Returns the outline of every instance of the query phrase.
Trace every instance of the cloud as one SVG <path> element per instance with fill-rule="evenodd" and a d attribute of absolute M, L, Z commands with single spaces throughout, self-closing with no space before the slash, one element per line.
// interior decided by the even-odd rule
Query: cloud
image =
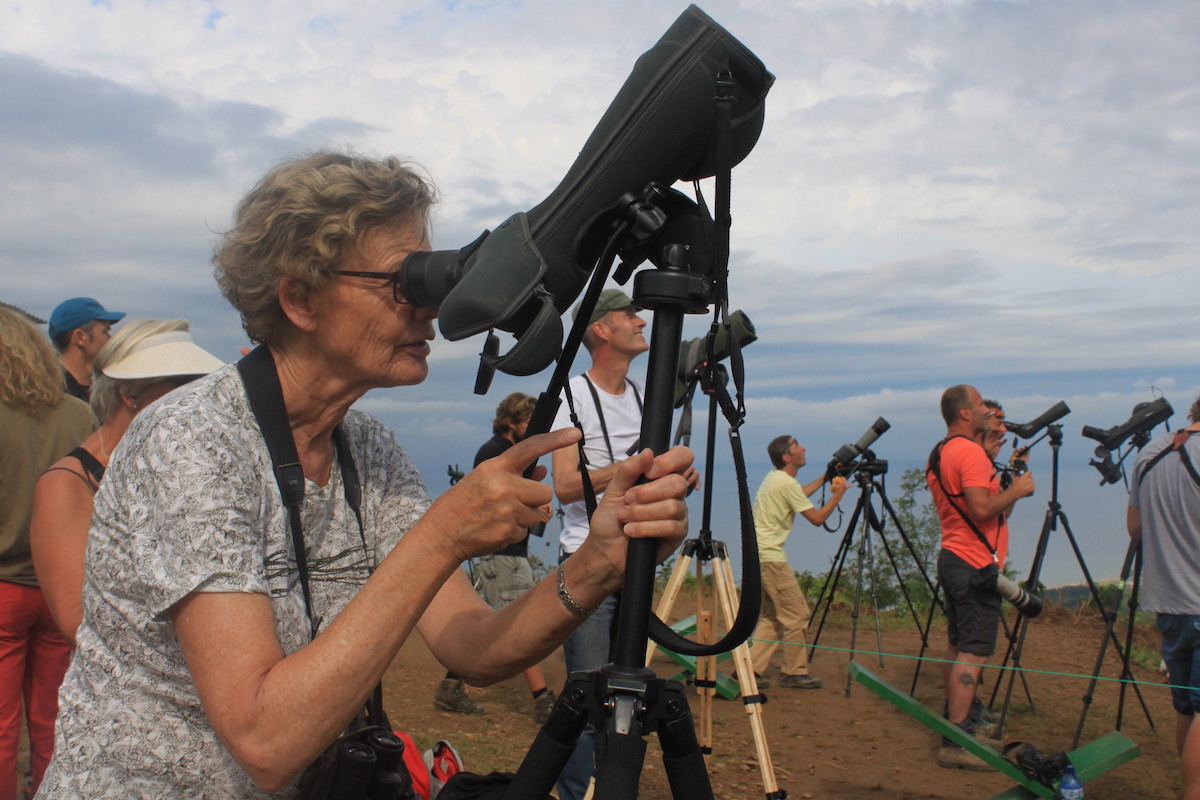
<path fill-rule="evenodd" d="M 1069 400 L 1071 425 L 1112 426 L 1159 386 L 1181 412 L 1198 387 L 1195 325 L 1200 98 L 1184 65 L 1196 62 L 1200 4 L 1179 0 L 1132 5 L 1111 0 L 1013 3 L 960 0 L 839 1 L 711 0 L 704 9 L 761 57 L 778 79 L 768 98 L 763 136 L 734 173 L 730 306 L 748 312 L 760 337 L 746 352 L 749 450 L 786 428 L 811 435 L 815 464 L 882 414 L 894 424 L 878 448 L 897 463 L 918 463 L 940 434 L 935 401 L 944 386 L 967 380 L 1003 400 L 1014 418 L 1031 418 L 1059 399 Z M 211 279 L 210 251 L 239 197 L 279 158 L 323 145 L 413 157 L 430 171 L 445 197 L 434 221 L 434 246 L 453 250 L 546 197 L 562 178 L 636 60 L 670 26 L 677 9 L 625 0 L 609 3 L 370 0 L 335 7 L 270 0 L 250 4 L 129 2 L 70 4 L 51 1 L 0 8 L 0 264 L 7 300 L 44 316 L 65 296 L 88 294 L 133 316 L 187 316 L 202 345 L 231 359 L 246 337 Z M 480 339 L 434 343 L 430 380 L 420 386 L 373 393 L 362 402 L 381 415 L 436 479 L 448 459 L 466 463 L 484 438 L 496 401 L 508 391 L 540 392 L 548 374 L 521 379 L 500 375 L 487 397 L 470 395 Z M 1067 440 L 1075 463 L 1063 476 L 1090 506 L 1121 505 L 1110 487 L 1100 501 L 1085 457 L 1089 442 Z M 688 317 L 683 337 L 702 336 L 707 321 Z"/>

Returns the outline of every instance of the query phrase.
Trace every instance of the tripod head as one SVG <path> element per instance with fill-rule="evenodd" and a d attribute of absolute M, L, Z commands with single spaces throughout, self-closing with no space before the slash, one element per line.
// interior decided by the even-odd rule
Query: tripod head
<path fill-rule="evenodd" d="M 878 469 L 878 465 L 871 467 L 871 462 L 875 461 L 874 455 L 868 448 L 884 433 L 891 427 L 887 420 L 879 416 L 856 442 L 843 445 L 833 455 L 832 459 L 827 466 L 826 475 L 829 479 L 836 476 L 846 476 L 860 469 Z M 881 474 L 886 471 L 886 462 L 884 460 Z"/>
<path fill-rule="evenodd" d="M 1118 425 L 1108 429 L 1101 429 L 1089 426 L 1083 426 L 1082 435 L 1100 442 L 1095 451 L 1096 459 L 1089 460 L 1089 464 L 1097 469 L 1102 477 L 1099 485 L 1115 484 L 1125 477 L 1123 461 L 1134 450 L 1140 451 L 1150 440 L 1152 429 L 1161 422 L 1165 423 L 1174 412 L 1170 404 L 1165 398 L 1161 397 L 1151 402 L 1142 402 L 1135 405 L 1129 419 Z M 1114 462 L 1113 451 L 1118 451 L 1127 439 L 1131 444 Z"/>

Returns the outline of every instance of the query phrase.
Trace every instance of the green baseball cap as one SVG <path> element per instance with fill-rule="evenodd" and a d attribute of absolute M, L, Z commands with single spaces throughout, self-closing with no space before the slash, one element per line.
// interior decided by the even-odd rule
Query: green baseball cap
<path fill-rule="evenodd" d="M 595 322 L 610 311 L 628 308 L 641 309 L 634 301 L 620 289 L 606 289 L 600 293 L 589 320 L 589 325 Z M 572 311 L 572 320 L 577 319 L 580 307 L 578 304 Z"/>

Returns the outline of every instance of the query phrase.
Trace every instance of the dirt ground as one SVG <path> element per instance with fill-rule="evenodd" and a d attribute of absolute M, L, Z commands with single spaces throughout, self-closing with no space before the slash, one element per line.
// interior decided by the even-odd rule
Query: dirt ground
<path fill-rule="evenodd" d="M 763 719 L 777 783 L 792 798 L 838 798 L 842 800 L 918 800 L 924 798 L 990 798 L 1013 784 L 1001 774 L 941 769 L 934 761 L 939 737 L 856 682 L 847 694 L 850 626 L 844 621 L 825 624 L 811 671 L 825 681 L 821 690 L 769 689 Z M 460 750 L 470 771 L 515 770 L 538 729 L 529 716 L 530 696 L 521 677 L 470 693 L 488 708 L 484 716 L 471 717 L 434 711 L 431 698 L 442 671 L 419 639 L 404 647 L 385 680 L 388 710 L 393 722 L 412 731 L 423 748 L 435 738 L 447 738 Z M 1046 753 L 1069 750 L 1084 705 L 1083 700 L 1104 637 L 1104 627 L 1096 617 L 1051 609 L 1029 627 L 1022 658 L 1033 703 L 1032 709 L 1018 680 L 1003 740 L 1027 740 Z M 1152 670 L 1135 668 L 1143 697 L 1156 729 L 1152 729 L 1135 693 L 1127 694 L 1121 730 L 1140 745 L 1142 756 L 1087 784 L 1088 800 L 1168 800 L 1179 796 L 1178 762 L 1173 743 L 1175 718 L 1162 677 Z M 708 763 L 715 796 L 724 800 L 761 798 L 765 795 L 749 720 L 740 701 L 716 700 L 712 717 L 714 734 Z M 874 620 L 868 614 L 858 626 L 858 661 L 893 685 L 908 691 L 916 666 L 921 643 L 915 624 L 882 633 L 882 648 L 875 648 Z M 1081 741 L 1089 741 L 1115 728 L 1119 685 L 1101 680 L 1095 692 Z M 655 800 L 671 798 L 654 737 L 642 772 L 640 798 Z M 933 708 L 942 705 L 940 663 L 923 665 L 915 697 Z M 561 649 L 543 664 L 551 687 L 562 686 L 564 671 Z M 984 699 L 1000 679 L 1002 700 L 1009 681 L 992 668 L 985 673 Z M 929 655 L 939 657 L 944 646 L 944 629 L 934 626 Z M 1115 649 L 1107 648 L 1103 676 L 1115 677 L 1119 666 Z M 675 674 L 675 664 L 660 653 L 653 664 L 661 676 Z M 1156 647 L 1152 631 L 1138 630 L 1141 643 Z M 699 727 L 699 702 L 692 696 L 691 706 Z M 876 649 L 888 654 L 881 668 Z"/>
<path fill-rule="evenodd" d="M 778 786 L 792 799 L 882 800 L 987 799 L 1013 785 L 1001 774 L 941 769 L 934 760 L 939 737 L 859 684 L 847 688 L 850 635 L 848 620 L 831 618 L 822 630 L 811 672 L 825 680 L 820 690 L 769 689 L 762 720 Z M 411 731 L 422 749 L 441 737 L 454 743 L 470 771 L 515 771 L 538 730 L 529 713 L 531 700 L 521 677 L 470 692 L 486 706 L 486 715 L 472 717 L 435 711 L 431 699 L 443 672 L 418 636 L 396 658 L 385 677 L 385 705 L 395 726 Z M 1029 741 L 1046 753 L 1069 750 L 1104 634 L 1104 626 L 1093 614 L 1076 614 L 1052 607 L 1029 627 L 1022 658 L 1033 704 L 1031 708 L 1018 680 L 1003 740 Z M 1121 730 L 1140 746 L 1141 756 L 1086 785 L 1088 800 L 1174 800 L 1180 792 L 1178 759 L 1174 749 L 1174 716 L 1162 675 L 1134 666 L 1146 710 L 1132 691 L 1126 696 Z M 749 800 L 766 796 L 750 724 L 739 698 L 714 702 L 712 752 L 707 762 L 716 799 Z M 876 648 L 873 616 L 865 614 L 857 632 L 858 661 L 905 692 L 911 685 L 922 641 L 914 624 L 890 622 Z M 1117 727 L 1118 684 L 1101 680 L 1094 693 L 1081 741 L 1090 741 Z M 671 799 L 656 740 L 652 736 L 639 790 L 642 800 Z M 923 664 L 915 697 L 932 708 L 942 705 L 940 663 Z M 542 664 L 551 688 L 560 688 L 566 675 L 560 649 Z M 989 668 L 981 695 L 986 699 L 999 679 L 1002 699 L 1009 680 Z M 937 658 L 944 646 L 944 628 L 934 625 L 928 655 Z M 1157 636 L 1147 625 L 1138 629 L 1135 642 L 1156 651 Z M 1114 647 L 1107 647 L 1103 677 L 1116 677 L 1119 666 Z M 678 668 L 661 652 L 653 664 L 660 675 L 671 676 Z M 692 613 L 695 601 L 679 600 L 677 617 Z M 690 701 L 700 731 L 699 701 L 693 696 Z M 22 741 L 21 769 L 27 765 L 27 751 Z M 881 668 L 877 652 L 888 653 Z"/>

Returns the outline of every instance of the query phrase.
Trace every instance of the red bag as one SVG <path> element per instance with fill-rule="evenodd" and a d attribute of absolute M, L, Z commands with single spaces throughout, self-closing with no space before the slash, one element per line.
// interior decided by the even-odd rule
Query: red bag
<path fill-rule="evenodd" d="M 446 740 L 439 740 L 436 744 L 424 753 L 424 761 L 431 783 L 431 798 L 437 798 L 443 787 L 450 778 L 464 770 L 464 765 L 460 755 Z"/>

